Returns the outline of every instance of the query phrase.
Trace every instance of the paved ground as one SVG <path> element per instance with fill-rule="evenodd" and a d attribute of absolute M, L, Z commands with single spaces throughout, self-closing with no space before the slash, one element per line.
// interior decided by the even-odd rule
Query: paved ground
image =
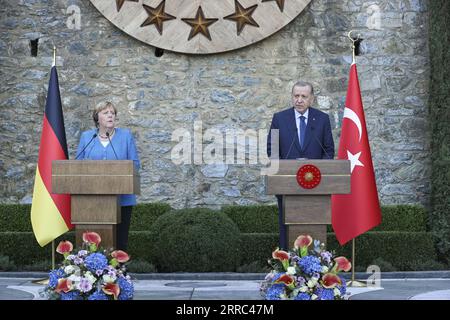
<path fill-rule="evenodd" d="M 135 289 L 135 300 L 262 300 L 259 292 L 260 281 L 264 278 L 264 274 L 230 274 L 224 273 L 208 274 L 136 274 Z M 450 300 L 450 271 L 438 271 L 440 272 L 382 273 L 380 282 L 372 281 L 370 287 L 356 288 L 348 288 L 349 293 L 347 298 L 351 300 Z M 38 292 L 43 289 L 44 285 L 34 283 L 34 280 L 46 277 L 46 273 L 16 273 L 0 272 L 0 300 L 34 300 L 43 299 Z M 364 278 L 364 275 L 357 275 L 357 279 Z"/>

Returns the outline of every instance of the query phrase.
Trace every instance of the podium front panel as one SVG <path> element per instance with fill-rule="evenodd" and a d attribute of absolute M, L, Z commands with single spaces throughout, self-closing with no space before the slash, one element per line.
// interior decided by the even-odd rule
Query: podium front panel
<path fill-rule="evenodd" d="M 116 248 L 116 225 L 102 225 L 88 224 L 84 225 L 79 223 L 75 228 L 76 238 L 76 244 L 79 248 L 82 243 L 82 234 L 85 232 L 95 232 L 99 234 L 101 238 L 100 246 L 106 249 L 111 248 Z"/>
<path fill-rule="evenodd" d="M 284 224 L 331 224 L 331 196 L 327 195 L 318 195 L 290 196 L 283 196 L 283 214 Z"/>
<path fill-rule="evenodd" d="M 121 223 L 121 210 L 119 197 L 115 195 L 105 195 L 101 196 L 97 195 L 71 195 L 71 220 L 72 224 L 116 224 Z"/>

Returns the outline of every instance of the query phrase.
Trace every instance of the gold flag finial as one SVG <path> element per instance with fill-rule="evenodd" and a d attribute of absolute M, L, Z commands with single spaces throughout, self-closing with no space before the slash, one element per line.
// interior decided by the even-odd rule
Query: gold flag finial
<path fill-rule="evenodd" d="M 355 54 L 355 52 L 356 48 L 355 43 L 360 41 L 360 34 L 357 35 L 356 38 L 354 38 L 350 35 L 356 30 L 350 30 L 348 34 L 348 38 L 352 41 L 352 64 L 356 63 Z"/>

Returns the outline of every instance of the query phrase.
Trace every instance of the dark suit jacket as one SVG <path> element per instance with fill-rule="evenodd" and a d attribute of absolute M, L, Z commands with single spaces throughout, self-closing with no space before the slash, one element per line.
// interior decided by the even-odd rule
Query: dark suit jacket
<path fill-rule="evenodd" d="M 311 107 L 309 108 L 309 112 L 306 130 L 304 147 L 302 149 L 299 144 L 295 115 L 295 111 L 294 107 L 275 113 L 272 120 L 271 129 L 279 129 L 279 159 L 294 159 L 298 158 L 317 159 L 334 159 L 334 144 L 329 117 L 327 114 Z M 269 132 L 267 144 L 267 153 L 270 158 L 272 151 L 271 140 L 271 133 Z"/>

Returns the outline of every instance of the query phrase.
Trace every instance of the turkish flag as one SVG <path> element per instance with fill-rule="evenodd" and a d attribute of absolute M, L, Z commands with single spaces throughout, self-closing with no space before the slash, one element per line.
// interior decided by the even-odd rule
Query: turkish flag
<path fill-rule="evenodd" d="M 381 223 L 381 213 L 367 132 L 358 78 L 356 64 L 352 64 L 350 72 L 347 94 L 338 153 L 338 159 L 348 159 L 351 163 L 351 193 L 343 195 L 332 195 L 332 225 L 339 243 L 342 245 L 363 233 L 373 228 Z"/>

